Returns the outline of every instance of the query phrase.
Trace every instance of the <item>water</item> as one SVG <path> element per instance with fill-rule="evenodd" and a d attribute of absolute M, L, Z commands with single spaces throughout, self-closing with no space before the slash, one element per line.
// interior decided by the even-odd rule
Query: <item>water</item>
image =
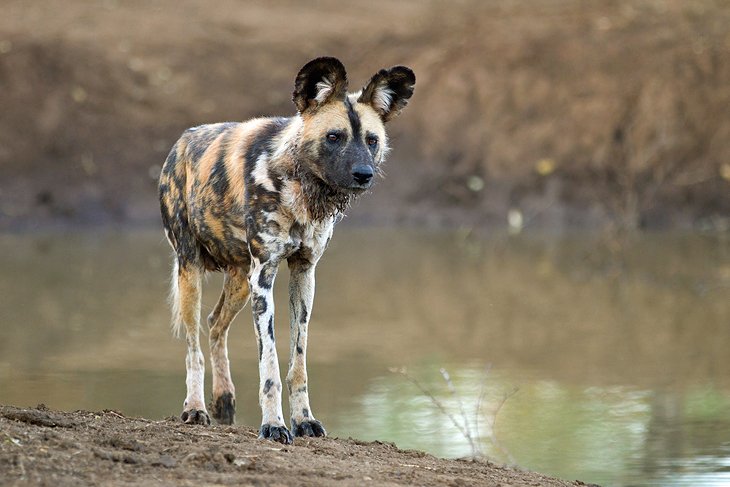
<path fill-rule="evenodd" d="M 730 242 L 712 236 L 650 235 L 619 240 L 597 237 L 499 237 L 484 239 L 463 235 L 340 228 L 317 271 L 317 294 L 310 333 L 309 370 L 313 410 L 334 436 L 393 441 L 400 447 L 422 449 L 444 457 L 469 456 L 477 449 L 491 458 L 560 477 L 613 485 L 730 485 Z M 169 336 L 166 297 L 170 252 L 159 231 L 128 231 L 113 234 L 0 235 L 0 403 L 72 409 L 115 409 L 131 415 L 160 418 L 179 413 L 184 395 L 184 343 Z M 256 347 L 248 308 L 235 320 L 230 339 L 233 378 L 237 385 L 238 423 L 258 425 Z M 282 267 L 277 287 L 279 355 L 287 365 L 286 270 Z M 221 278 L 213 274 L 205 287 L 204 312 L 210 312 L 220 290 Z M 464 428 L 465 417 L 474 446 L 433 401 L 437 401 Z M 447 369 L 456 392 L 452 394 L 439 369 Z M 406 375 L 388 370 L 406 367 Z"/>

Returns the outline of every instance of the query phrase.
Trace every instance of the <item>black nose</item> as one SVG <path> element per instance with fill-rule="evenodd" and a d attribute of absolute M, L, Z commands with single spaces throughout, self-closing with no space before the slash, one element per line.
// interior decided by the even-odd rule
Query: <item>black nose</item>
<path fill-rule="evenodd" d="M 357 184 L 364 185 L 370 182 L 374 174 L 372 166 L 366 165 L 357 165 L 353 170 L 352 175 L 354 179 Z"/>

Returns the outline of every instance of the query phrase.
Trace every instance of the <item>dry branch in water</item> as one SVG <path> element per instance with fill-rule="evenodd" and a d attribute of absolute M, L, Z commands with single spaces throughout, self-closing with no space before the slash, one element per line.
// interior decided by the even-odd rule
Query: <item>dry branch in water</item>
<path fill-rule="evenodd" d="M 418 388 L 424 396 L 428 397 L 435 406 L 447 417 L 461 433 L 469 444 L 473 458 L 485 458 L 479 443 L 480 438 L 478 425 L 482 402 L 486 396 L 486 379 L 492 365 L 487 365 L 484 372 L 480 388 L 480 394 L 475 407 L 475 435 L 472 434 L 464 404 L 454 385 L 448 372 L 445 368 L 440 368 L 440 372 L 446 383 L 450 393 L 457 401 L 463 423 L 458 420 L 446 407 L 443 402 L 436 397 L 432 391 L 427 388 L 417 379 L 408 373 L 405 367 L 389 369 L 390 371 L 401 375 Z M 516 464 L 515 459 L 507 449 L 498 441 L 495 431 L 496 422 L 498 414 L 508 399 L 518 392 L 519 388 L 515 387 L 510 391 L 505 393 L 492 413 L 490 424 L 489 440 L 507 459 L 510 464 Z"/>

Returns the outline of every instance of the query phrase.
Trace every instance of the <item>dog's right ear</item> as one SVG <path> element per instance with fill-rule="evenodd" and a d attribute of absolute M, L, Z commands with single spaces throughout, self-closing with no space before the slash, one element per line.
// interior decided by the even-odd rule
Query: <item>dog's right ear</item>
<path fill-rule="evenodd" d="M 375 74 L 361 92 L 358 102 L 370 104 L 381 117 L 384 123 L 397 116 L 407 104 L 413 93 L 416 80 L 415 75 L 410 68 L 403 66 L 395 66 L 389 69 L 384 69 Z"/>
<path fill-rule="evenodd" d="M 348 83 L 345 68 L 339 60 L 333 57 L 321 57 L 308 62 L 299 72 L 295 81 L 295 87 L 292 100 L 300 113 L 313 109 L 334 100 L 344 100 L 347 90 Z"/>

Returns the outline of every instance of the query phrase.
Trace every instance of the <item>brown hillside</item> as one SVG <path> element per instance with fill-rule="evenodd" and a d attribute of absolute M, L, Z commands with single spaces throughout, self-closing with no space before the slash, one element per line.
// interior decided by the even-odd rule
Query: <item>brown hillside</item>
<path fill-rule="evenodd" d="M 592 225 L 616 220 L 628 226 L 719 223 L 730 211 L 730 4 L 718 0 L 610 1 L 549 0 L 502 2 L 368 2 L 367 6 L 328 1 L 305 5 L 297 2 L 217 2 L 215 8 L 197 1 L 35 1 L 11 0 L 4 3 L 0 26 L 0 227 L 27 226 L 45 222 L 157 221 L 155 180 L 166 151 L 183 129 L 200 123 L 293 112 L 290 96 L 294 74 L 310 58 L 324 54 L 338 56 L 347 65 L 353 90 L 380 67 L 407 63 L 419 78 L 411 105 L 391 127 L 395 149 L 387 169 L 388 177 L 352 214 L 353 221 L 452 223 L 504 222 L 508 208 L 517 208 L 544 225 Z"/>

